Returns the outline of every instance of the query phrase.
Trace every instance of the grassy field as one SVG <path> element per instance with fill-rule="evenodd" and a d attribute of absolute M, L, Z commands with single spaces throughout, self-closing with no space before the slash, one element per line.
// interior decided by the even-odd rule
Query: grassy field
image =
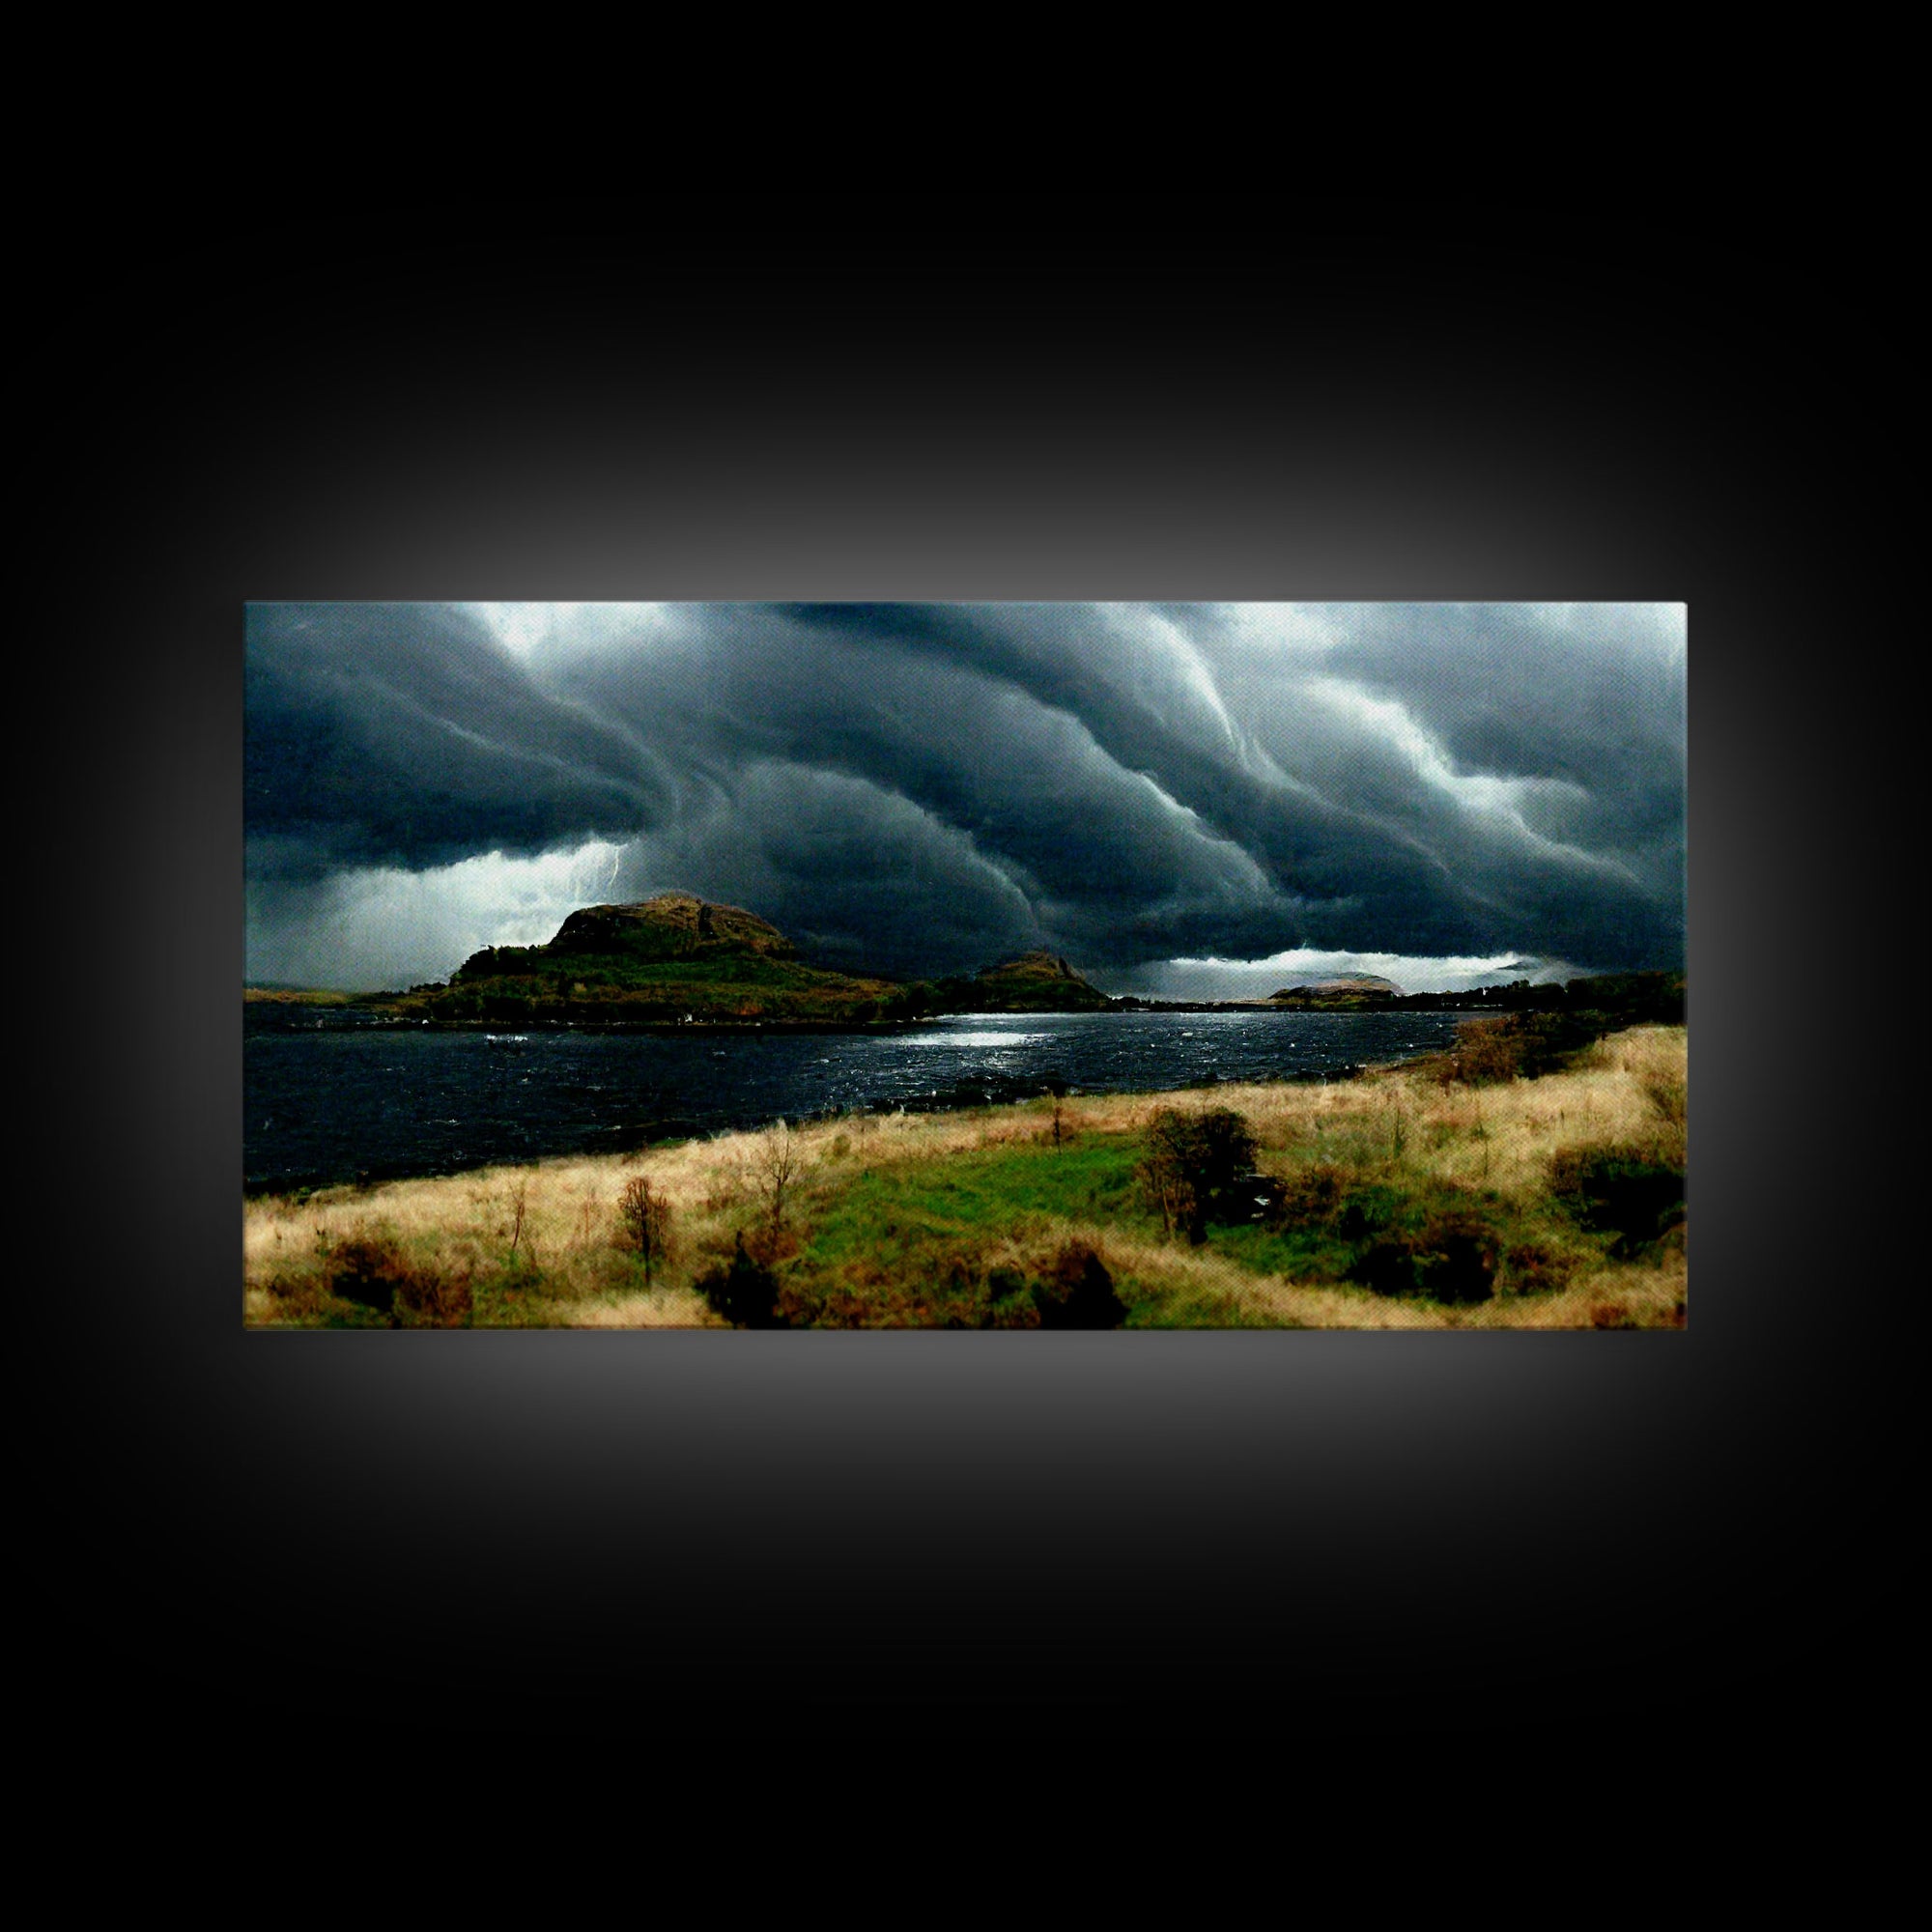
<path fill-rule="evenodd" d="M 1605 1038 L 1564 1071 L 1467 1085 L 1446 1061 L 1381 1070 L 1340 1084 L 1224 1086 L 1189 1094 L 1084 1096 L 935 1115 L 865 1116 L 669 1145 L 626 1156 L 575 1159 L 244 1204 L 244 1318 L 249 1326 L 721 1326 L 730 1313 L 755 1325 L 1460 1328 L 1668 1328 L 1685 1323 L 1686 1035 L 1681 1027 L 1639 1027 Z M 1163 1204 L 1147 1163 L 1163 1117 L 1219 1111 L 1239 1115 L 1254 1153 L 1199 1242 Z"/>

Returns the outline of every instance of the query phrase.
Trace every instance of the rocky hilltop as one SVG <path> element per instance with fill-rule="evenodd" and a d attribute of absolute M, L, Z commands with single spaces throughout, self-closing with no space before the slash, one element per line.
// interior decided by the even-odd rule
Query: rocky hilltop
<path fill-rule="evenodd" d="M 708 902 L 688 894 L 668 891 L 640 903 L 597 905 L 572 912 L 546 950 L 553 954 L 618 955 L 654 959 L 694 958 L 744 952 L 780 960 L 796 957 L 794 943 L 774 925 L 744 909 Z"/>

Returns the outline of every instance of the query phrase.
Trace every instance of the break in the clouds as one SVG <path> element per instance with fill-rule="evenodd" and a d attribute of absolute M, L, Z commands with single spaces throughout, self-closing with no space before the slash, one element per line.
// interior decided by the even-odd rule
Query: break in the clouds
<path fill-rule="evenodd" d="M 1684 606 L 1183 605 L 260 605 L 247 611 L 245 806 L 250 978 L 355 987 L 440 979 L 478 946 L 547 939 L 573 905 L 678 887 L 759 912 L 823 963 L 910 976 L 971 969 L 1035 945 L 1062 953 L 1110 990 L 1237 998 L 1352 967 L 1416 989 L 1462 987 L 1502 972 L 1674 967 L 1683 964 L 1686 626 Z"/>

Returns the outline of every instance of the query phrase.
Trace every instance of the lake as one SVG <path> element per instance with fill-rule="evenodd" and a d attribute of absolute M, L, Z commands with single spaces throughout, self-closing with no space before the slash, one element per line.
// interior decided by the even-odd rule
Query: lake
<path fill-rule="evenodd" d="M 566 1031 L 440 1031 L 394 1024 L 358 1011 L 266 1004 L 244 1005 L 244 1187 L 249 1193 L 435 1174 L 573 1153 L 618 1151 L 649 1142 L 852 1111 L 925 1110 L 1033 1096 L 1057 1078 L 1074 1093 L 1166 1091 L 1214 1084 L 1329 1077 L 1447 1046 L 1463 1013 L 1131 1012 L 950 1017 L 893 1034 L 739 1034 Z"/>

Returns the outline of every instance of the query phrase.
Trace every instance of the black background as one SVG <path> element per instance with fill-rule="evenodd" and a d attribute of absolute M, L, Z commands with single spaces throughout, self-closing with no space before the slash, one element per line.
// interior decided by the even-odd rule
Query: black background
<path fill-rule="evenodd" d="M 1797 1049 L 1791 988 L 1765 972 L 1806 922 L 1845 929 L 1827 790 L 1856 797 L 1866 764 L 1851 726 L 1876 661 L 1852 610 L 1869 479 L 1844 461 L 1851 373 L 1894 353 L 1884 304 L 1821 225 L 1735 208 L 1666 213 L 1635 195 L 1546 208 L 1503 196 L 1435 205 L 1248 198 L 1031 201 L 198 202 L 124 207 L 49 237 L 34 483 L 56 537 L 22 567 L 60 588 L 45 638 L 68 705 L 45 723 L 89 1005 L 51 1098 L 66 1317 L 34 1374 L 48 1537 L 37 1579 L 66 1690 L 144 1736 L 193 1728 L 248 1745 L 462 1734 L 1122 1736 L 1246 1731 L 1279 1740 L 1633 1737 L 1701 1750 L 1835 1720 L 1884 1693 L 1883 1559 L 1857 1530 L 1871 1417 L 1851 1399 L 1878 1320 L 1858 1273 L 1834 1285 L 1813 1258 L 1860 1156 L 1832 1134 L 1793 1156 L 1791 1122 L 1847 1069 Z M 244 1335 L 239 1321 L 242 605 L 248 598 L 782 598 L 1681 599 L 1690 605 L 1693 1282 L 1687 1332 L 1554 1336 Z"/>

